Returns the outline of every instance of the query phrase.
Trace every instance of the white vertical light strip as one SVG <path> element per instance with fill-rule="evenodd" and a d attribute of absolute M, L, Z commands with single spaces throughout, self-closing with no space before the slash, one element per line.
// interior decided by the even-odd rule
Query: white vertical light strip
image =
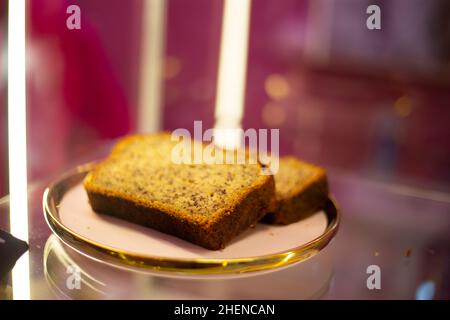
<path fill-rule="evenodd" d="M 236 129 L 241 128 L 244 105 L 248 49 L 248 39 L 250 22 L 251 0 L 225 0 L 223 16 L 219 66 L 215 110 L 215 143 L 223 147 L 230 148 L 237 147 L 240 142 L 240 138 Z"/>
<path fill-rule="evenodd" d="M 10 217 L 11 233 L 15 236 L 23 240 L 28 242 L 28 208 L 27 185 L 27 162 L 26 139 L 26 97 L 25 36 L 26 15 L 25 12 L 25 0 L 9 0 L 8 11 L 8 125 L 9 182 L 10 202 Z M 17 262 L 12 273 L 12 277 L 13 299 L 30 299 L 29 266 L 29 257 L 27 252 Z"/>
<path fill-rule="evenodd" d="M 143 26 L 141 40 L 142 49 L 141 52 L 141 68 L 139 98 L 138 116 L 137 123 L 139 132 L 153 132 L 159 130 L 161 126 L 161 114 L 163 90 L 163 75 L 165 44 L 166 16 L 166 0 L 150 0 L 143 2 L 144 9 L 143 18 Z"/>

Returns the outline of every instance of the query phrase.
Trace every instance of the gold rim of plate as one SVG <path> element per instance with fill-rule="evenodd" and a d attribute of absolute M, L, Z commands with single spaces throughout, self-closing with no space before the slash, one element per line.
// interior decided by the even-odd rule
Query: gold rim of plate
<path fill-rule="evenodd" d="M 60 221 L 58 209 L 60 202 L 68 190 L 80 183 L 84 177 L 93 167 L 96 163 L 89 163 L 78 167 L 64 175 L 57 181 L 46 188 L 43 197 L 43 207 L 46 220 L 54 234 L 67 245 L 77 251 L 95 260 L 120 267 L 127 267 L 139 271 L 155 271 L 175 273 L 205 275 L 237 274 L 251 272 L 268 270 L 286 266 L 303 261 L 317 254 L 330 242 L 337 232 L 340 222 L 340 211 L 335 199 L 330 195 L 323 211 L 326 213 L 328 224 L 323 234 L 307 243 L 287 250 L 266 255 L 236 258 L 212 259 L 208 258 L 194 259 L 176 259 L 168 257 L 164 257 L 145 255 L 129 252 L 99 243 L 74 232 Z"/>

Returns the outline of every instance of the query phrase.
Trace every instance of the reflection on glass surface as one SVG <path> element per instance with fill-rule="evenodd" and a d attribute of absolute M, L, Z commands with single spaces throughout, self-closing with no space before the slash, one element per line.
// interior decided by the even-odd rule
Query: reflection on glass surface
<path fill-rule="evenodd" d="M 432 300 L 434 296 L 435 292 L 435 285 L 433 281 L 427 281 L 425 282 L 420 284 L 416 292 L 416 299 L 419 300 Z"/>
<path fill-rule="evenodd" d="M 43 259 L 45 279 L 57 296 L 73 299 L 81 298 L 86 299 L 103 299 L 107 298 L 120 299 L 158 299 L 165 298 L 174 299 L 178 298 L 193 299 L 295 299 L 302 299 L 319 298 L 327 291 L 332 275 L 332 264 L 326 249 L 314 257 L 299 264 L 280 270 L 260 275 L 256 273 L 246 277 L 237 276 L 224 279 L 217 278 L 209 279 L 196 279 L 189 276 L 173 278 L 169 276 L 146 275 L 145 273 L 132 272 L 113 267 L 86 257 L 69 248 L 52 235 L 46 242 Z M 67 271 L 70 266 L 80 271 L 80 289 L 74 289 L 67 286 L 68 281 L 73 273 Z"/>

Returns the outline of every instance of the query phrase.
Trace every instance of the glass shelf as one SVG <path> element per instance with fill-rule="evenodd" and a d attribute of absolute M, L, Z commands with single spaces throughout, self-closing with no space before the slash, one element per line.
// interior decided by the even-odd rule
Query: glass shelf
<path fill-rule="evenodd" d="M 46 223 L 42 210 L 42 194 L 49 181 L 34 183 L 29 193 L 29 251 L 30 273 L 19 275 L 30 282 L 30 299 L 68 299 L 102 299 L 107 298 L 130 299 L 264 299 L 307 299 L 311 298 L 334 299 L 411 299 L 420 298 L 450 299 L 450 202 L 445 194 L 426 193 L 416 190 L 377 183 L 344 173 L 329 171 L 331 190 L 338 200 L 342 211 L 341 227 L 335 239 L 318 255 L 298 265 L 270 273 L 243 278 L 219 279 L 180 279 L 141 274 L 112 267 L 85 257 L 67 247 L 52 234 Z M 381 273 L 381 289 L 368 290 L 366 283 L 368 278 L 367 268 L 372 265 L 379 265 Z M 70 270 L 80 270 L 80 289 L 70 287 Z M 3 221 L 9 215 L 8 197 L 0 199 L 0 213 Z M 2 298 L 12 298 L 11 280 L 1 288 Z M 18 263 L 12 272 L 19 272 Z M 97 152 L 91 159 L 99 157 Z"/>

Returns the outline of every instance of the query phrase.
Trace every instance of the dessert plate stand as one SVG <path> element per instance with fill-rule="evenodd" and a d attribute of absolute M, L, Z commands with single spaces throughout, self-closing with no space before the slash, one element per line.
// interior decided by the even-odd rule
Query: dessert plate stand
<path fill-rule="evenodd" d="M 81 181 L 94 164 L 87 164 L 78 167 L 63 176 L 45 190 L 43 200 L 44 213 L 48 224 L 56 236 L 69 247 L 90 258 L 119 268 L 171 277 L 212 277 L 247 276 L 276 270 L 296 264 L 314 256 L 324 248 L 336 234 L 340 219 L 340 214 L 335 201 L 331 196 L 328 200 L 325 209 L 314 214 L 305 219 L 287 226 L 274 226 L 260 223 L 254 228 L 246 231 L 235 239 L 223 250 L 211 251 L 169 235 L 112 217 L 95 213 L 90 206 Z"/>

